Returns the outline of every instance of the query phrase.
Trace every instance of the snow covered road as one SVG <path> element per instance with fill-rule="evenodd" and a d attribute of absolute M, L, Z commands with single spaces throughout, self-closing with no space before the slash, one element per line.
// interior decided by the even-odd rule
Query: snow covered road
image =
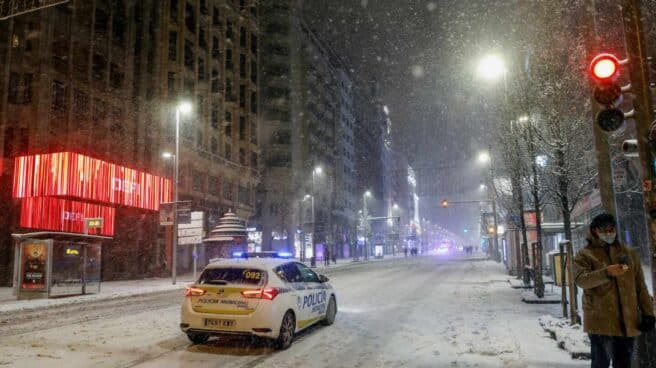
<path fill-rule="evenodd" d="M 299 336 L 289 350 L 278 352 L 259 342 L 252 346 L 250 339 L 238 338 L 212 340 L 204 345 L 192 345 L 178 329 L 181 292 L 176 291 L 135 298 L 128 303 L 115 301 L 86 308 L 69 308 L 31 316 L 29 321 L 16 321 L 17 328 L 10 322 L 0 325 L 0 367 L 236 367 L 469 367 L 587 367 L 589 362 L 571 360 L 540 328 L 536 317 L 546 314 L 558 315 L 559 305 L 527 305 L 520 302 L 517 291 L 509 287 L 502 266 L 489 261 L 471 260 L 446 261 L 431 256 L 371 264 L 334 273 L 330 279 L 338 293 L 339 312 L 334 326 L 313 328 Z"/>

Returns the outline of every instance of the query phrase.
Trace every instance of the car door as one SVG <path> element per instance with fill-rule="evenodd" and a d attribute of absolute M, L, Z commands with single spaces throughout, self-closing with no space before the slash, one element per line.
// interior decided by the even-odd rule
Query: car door
<path fill-rule="evenodd" d="M 318 275 L 308 267 L 301 263 L 296 263 L 304 283 L 305 287 L 305 291 L 302 303 L 303 308 L 305 312 L 304 323 L 307 324 L 311 324 L 324 316 L 325 314 L 327 299 L 327 291 L 325 285 L 321 283 Z"/>
<path fill-rule="evenodd" d="M 304 298 L 307 292 L 303 278 L 298 268 L 294 262 L 290 262 L 277 267 L 275 271 L 285 282 L 287 286 L 291 289 L 290 293 L 291 297 L 289 303 L 294 307 L 297 317 L 297 323 L 307 318 L 302 307 Z"/>

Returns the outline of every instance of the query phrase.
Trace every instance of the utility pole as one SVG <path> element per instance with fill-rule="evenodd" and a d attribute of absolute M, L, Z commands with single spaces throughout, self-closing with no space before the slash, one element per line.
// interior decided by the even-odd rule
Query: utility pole
<path fill-rule="evenodd" d="M 640 9 L 640 1 L 634 0 L 627 0 L 623 9 L 627 51 L 629 61 L 628 66 L 631 77 L 632 90 L 635 95 L 633 102 L 633 108 L 635 112 L 635 123 L 638 141 L 639 157 L 643 181 L 645 219 L 648 223 L 648 236 L 650 243 L 652 294 L 656 291 L 655 283 L 656 279 L 656 197 L 653 184 L 656 178 L 656 173 L 652 164 L 654 157 L 654 151 L 652 147 L 654 143 L 654 138 L 652 124 L 652 104 L 647 73 L 645 46 L 641 24 Z M 640 367 L 656 367 L 656 359 L 653 347 L 654 334 L 643 334 L 638 340 L 638 358 Z"/>

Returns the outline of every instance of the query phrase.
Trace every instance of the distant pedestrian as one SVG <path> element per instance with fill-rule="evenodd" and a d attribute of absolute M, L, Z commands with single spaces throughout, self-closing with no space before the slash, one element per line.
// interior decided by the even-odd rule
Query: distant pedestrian
<path fill-rule="evenodd" d="M 403 249 L 405 258 L 407 258 L 408 254 L 408 247 L 404 247 Z"/>
<path fill-rule="evenodd" d="M 336 264 L 336 252 L 334 251 L 330 254 L 332 254 L 332 258 L 333 264 Z"/>
<path fill-rule="evenodd" d="M 591 368 L 608 368 L 612 360 L 613 368 L 630 368 L 633 354 L 635 337 L 644 332 L 653 331 L 656 321 L 654 315 L 653 302 L 646 286 L 640 260 L 633 249 L 618 242 L 616 231 L 615 218 L 609 214 L 600 214 L 591 221 L 588 243 L 574 258 L 575 284 L 584 289 L 583 300 L 583 319 L 584 331 L 589 334 L 591 345 Z"/>
<path fill-rule="evenodd" d="M 330 251 L 328 246 L 326 246 L 324 252 L 324 264 L 325 266 L 329 266 L 330 262 Z"/>

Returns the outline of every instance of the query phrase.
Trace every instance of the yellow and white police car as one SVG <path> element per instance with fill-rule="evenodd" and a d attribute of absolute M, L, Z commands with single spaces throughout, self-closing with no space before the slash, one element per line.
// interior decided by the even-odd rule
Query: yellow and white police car
<path fill-rule="evenodd" d="M 296 333 L 320 321 L 325 325 L 330 325 L 334 322 L 337 311 L 337 302 L 335 293 L 326 276 L 319 275 L 303 264 L 290 259 L 242 257 L 215 261 L 206 266 L 196 283 L 187 288 L 181 311 L 181 329 L 193 343 L 204 343 L 212 336 L 231 334 L 250 335 L 273 339 L 279 349 L 289 348 Z"/>

